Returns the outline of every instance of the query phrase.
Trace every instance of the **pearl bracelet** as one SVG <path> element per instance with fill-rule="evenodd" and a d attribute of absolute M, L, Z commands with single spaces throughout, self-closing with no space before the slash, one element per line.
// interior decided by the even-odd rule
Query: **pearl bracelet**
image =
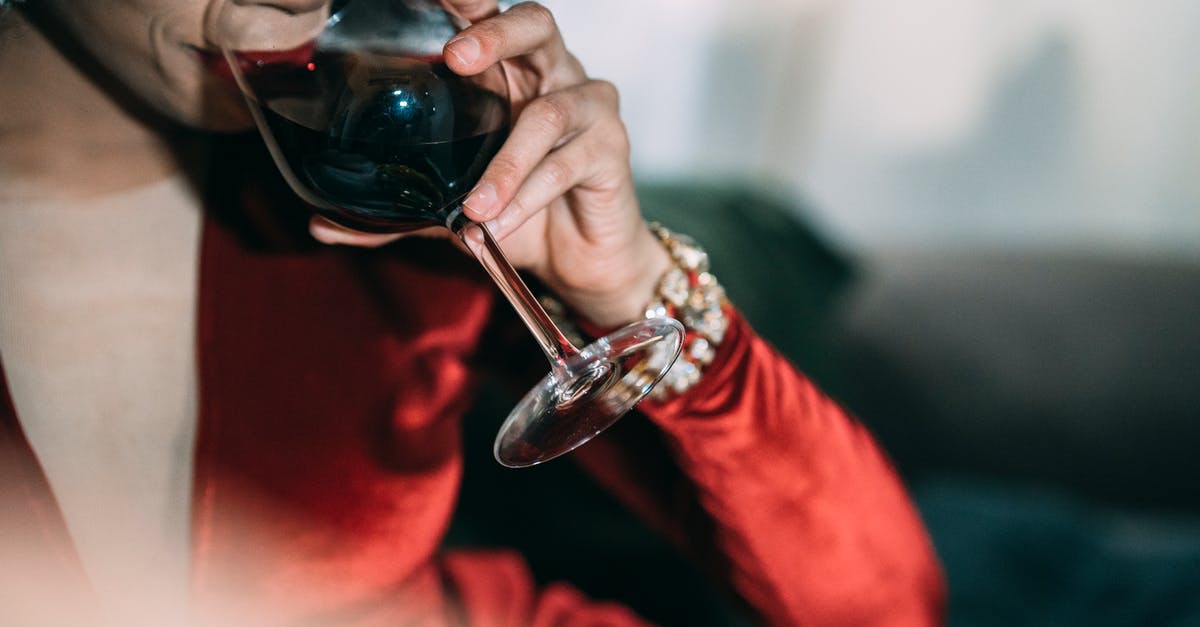
<path fill-rule="evenodd" d="M 662 401 L 684 393 L 700 381 L 704 370 L 714 359 L 717 347 L 722 343 L 729 322 L 725 311 L 729 304 L 723 288 L 709 270 L 709 260 L 707 252 L 688 236 L 675 233 L 657 223 L 649 223 L 649 228 L 668 252 L 676 265 L 660 279 L 654 299 L 646 306 L 645 314 L 646 318 L 673 317 L 682 323 L 686 331 L 682 351 L 676 362 L 650 394 L 651 399 Z"/>
<path fill-rule="evenodd" d="M 684 393 L 701 381 L 704 368 L 711 363 L 728 327 L 726 308 L 729 304 L 723 288 L 710 272 L 707 252 L 688 236 L 675 233 L 656 223 L 649 223 L 648 227 L 667 251 L 675 265 L 660 278 L 654 297 L 645 308 L 645 318 L 673 317 L 686 328 L 681 355 L 648 396 L 653 400 L 664 401 Z M 566 337 L 578 347 L 586 343 L 578 324 L 569 318 L 567 309 L 561 302 L 551 296 L 543 296 L 538 300 Z"/>

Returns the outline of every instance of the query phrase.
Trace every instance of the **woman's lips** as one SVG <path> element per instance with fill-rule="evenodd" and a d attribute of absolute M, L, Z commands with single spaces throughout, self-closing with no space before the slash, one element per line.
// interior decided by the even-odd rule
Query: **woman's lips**
<path fill-rule="evenodd" d="M 230 68 L 223 55 L 219 52 L 189 45 L 188 47 L 197 59 L 211 74 L 232 85 L 236 85 L 236 80 Z"/>
<path fill-rule="evenodd" d="M 258 69 L 269 65 L 277 68 L 281 66 L 304 67 L 312 64 L 315 42 L 309 42 L 296 48 L 285 50 L 238 51 L 231 54 L 238 64 L 240 73 L 244 76 L 251 75 Z M 189 45 L 199 62 L 217 77 L 231 84 L 236 84 L 236 79 L 225 55 L 221 52 L 195 46 Z"/>

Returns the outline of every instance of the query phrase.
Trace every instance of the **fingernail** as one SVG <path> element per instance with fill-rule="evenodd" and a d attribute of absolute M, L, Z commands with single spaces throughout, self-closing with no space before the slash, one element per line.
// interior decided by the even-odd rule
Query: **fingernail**
<path fill-rule="evenodd" d="M 469 65 L 478 59 L 481 53 L 481 48 L 479 43 L 474 37 L 466 36 L 451 41 L 446 46 L 446 51 L 458 58 L 459 61 L 465 65 Z"/>
<path fill-rule="evenodd" d="M 484 243 L 484 237 L 481 229 L 473 225 L 464 230 L 463 242 L 471 253 L 477 256 L 482 248 Z"/>
<path fill-rule="evenodd" d="M 463 204 L 474 213 L 478 215 L 480 220 L 486 220 L 492 217 L 496 207 L 497 201 L 497 195 L 496 190 L 493 184 L 485 182 L 477 187 L 467 198 Z"/>

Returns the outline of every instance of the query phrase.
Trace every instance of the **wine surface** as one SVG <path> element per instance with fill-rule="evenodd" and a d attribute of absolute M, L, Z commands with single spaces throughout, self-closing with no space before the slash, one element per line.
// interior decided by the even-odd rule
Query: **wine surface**
<path fill-rule="evenodd" d="M 250 80 L 273 141 L 276 158 L 294 190 L 326 217 L 354 228 L 376 231 L 396 231 L 443 223 L 446 216 L 472 188 L 508 134 L 509 103 L 474 79 L 457 76 L 440 61 L 378 55 L 325 54 L 318 54 L 302 66 L 293 63 L 259 67 Z"/>

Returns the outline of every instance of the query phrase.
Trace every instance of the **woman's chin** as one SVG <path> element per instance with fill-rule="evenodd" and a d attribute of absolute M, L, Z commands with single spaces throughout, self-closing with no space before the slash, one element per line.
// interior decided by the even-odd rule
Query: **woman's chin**
<path fill-rule="evenodd" d="M 235 133 L 247 131 L 254 128 L 254 123 L 249 111 L 243 102 L 237 107 L 231 107 L 225 110 L 206 110 L 195 126 L 202 130 L 221 133 Z"/>
<path fill-rule="evenodd" d="M 198 130 L 222 133 L 233 133 L 249 130 L 254 127 L 253 119 L 243 98 L 238 94 L 230 94 L 227 89 L 205 89 L 200 98 L 188 101 L 185 106 L 167 107 L 163 112 L 170 118 L 184 126 Z"/>

